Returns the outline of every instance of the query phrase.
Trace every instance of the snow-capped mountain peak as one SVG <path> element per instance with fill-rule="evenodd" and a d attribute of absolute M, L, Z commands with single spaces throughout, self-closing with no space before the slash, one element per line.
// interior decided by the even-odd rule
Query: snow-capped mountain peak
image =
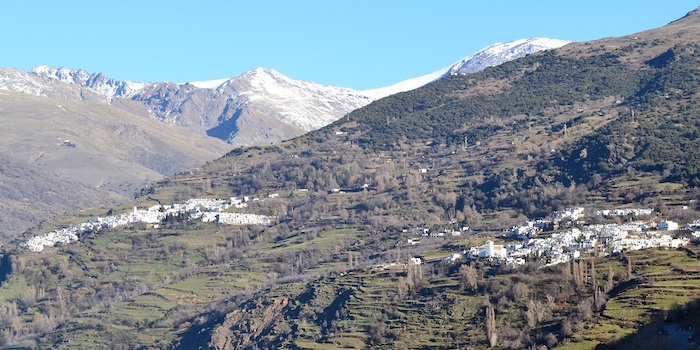
<path fill-rule="evenodd" d="M 438 79 L 446 75 L 474 73 L 489 67 L 498 65 L 536 52 L 558 48 L 569 43 L 569 41 L 545 38 L 530 38 L 517 40 L 505 43 L 495 43 L 469 56 L 465 57 L 452 65 L 422 76 L 405 80 L 389 86 L 376 89 L 364 90 L 363 93 L 374 99 L 377 99 L 398 93 L 415 89 Z"/>
<path fill-rule="evenodd" d="M 248 104 L 262 106 L 280 120 L 307 131 L 319 128 L 334 121 L 343 115 L 372 101 L 369 97 L 353 89 L 319 84 L 314 82 L 289 78 L 273 69 L 258 67 L 231 79 L 219 86 L 217 90 L 224 94 L 233 95 L 246 100 Z"/>
<path fill-rule="evenodd" d="M 40 65 L 32 69 L 31 73 L 41 77 L 66 83 L 75 84 L 91 89 L 98 93 L 107 97 L 107 98 L 126 97 L 132 96 L 143 88 L 147 84 L 128 81 L 121 81 L 105 77 L 103 73 L 95 73 L 91 74 L 82 69 L 56 68 L 44 65 Z"/>
<path fill-rule="evenodd" d="M 257 67 L 253 69 L 248 71 L 233 78 L 215 79 L 216 80 L 198 81 L 188 82 L 188 84 L 192 85 L 198 88 L 217 89 L 221 87 L 228 82 L 234 80 L 246 79 L 247 80 L 254 80 L 256 76 L 260 79 L 264 79 L 265 76 L 270 77 L 278 77 L 282 79 L 290 79 L 278 72 L 273 69 L 261 67 Z"/>
<path fill-rule="evenodd" d="M 536 52 L 558 48 L 571 42 L 562 40 L 545 38 L 530 38 L 517 40 L 505 43 L 496 43 L 489 46 L 472 55 L 466 57 L 452 65 L 446 74 L 464 74 L 477 72 L 486 68 L 504 63 Z"/>

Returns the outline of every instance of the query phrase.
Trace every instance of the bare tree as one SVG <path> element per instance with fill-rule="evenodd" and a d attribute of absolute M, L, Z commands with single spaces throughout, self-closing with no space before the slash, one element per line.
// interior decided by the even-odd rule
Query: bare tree
<path fill-rule="evenodd" d="M 609 265 L 609 267 L 607 277 L 607 282 L 605 291 L 606 293 L 610 291 L 614 286 L 614 273 L 611 265 Z"/>
<path fill-rule="evenodd" d="M 489 302 L 486 307 L 485 322 L 485 329 L 488 343 L 491 348 L 494 348 L 497 344 L 498 337 L 495 316 L 495 310 L 492 304 Z"/>
<path fill-rule="evenodd" d="M 461 277 L 461 284 L 463 289 L 476 290 L 478 284 L 479 276 L 478 272 L 476 268 L 470 265 L 462 265 L 459 270 L 459 273 Z"/>
<path fill-rule="evenodd" d="M 529 295 L 529 289 L 525 283 L 522 282 L 518 282 L 513 285 L 512 290 L 512 296 L 514 301 L 519 302 L 523 302 L 527 300 Z"/>
<path fill-rule="evenodd" d="M 534 302 L 535 301 L 530 300 L 528 303 L 526 314 L 526 320 L 529 328 L 535 328 L 537 325 L 537 317 L 536 306 Z"/>

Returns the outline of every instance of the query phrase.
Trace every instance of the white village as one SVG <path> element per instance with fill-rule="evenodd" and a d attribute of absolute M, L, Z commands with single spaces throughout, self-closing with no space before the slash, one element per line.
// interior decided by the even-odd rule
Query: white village
<path fill-rule="evenodd" d="M 505 264 L 512 267 L 523 265 L 529 261 L 540 261 L 543 267 L 564 263 L 588 256 L 604 257 L 623 252 L 654 248 L 663 248 L 674 249 L 687 245 L 691 240 L 696 241 L 700 240 L 700 220 L 696 220 L 682 227 L 686 234 L 676 234 L 682 228 L 675 221 L 663 220 L 658 222 L 648 221 L 631 221 L 623 223 L 590 224 L 586 225 L 579 221 L 584 215 L 585 208 L 577 207 L 555 212 L 550 215 L 551 220 L 528 221 L 523 226 L 515 226 L 503 236 L 509 243 L 497 244 L 491 240 L 482 245 L 463 250 L 441 260 L 448 261 L 485 259 L 497 264 Z M 654 209 L 615 209 L 592 211 L 593 216 L 633 218 L 655 214 Z M 410 264 L 420 264 L 425 262 L 419 257 L 413 257 Z M 444 236 L 444 233 L 432 234 L 423 231 L 422 236 Z M 408 239 L 407 246 L 421 243 L 414 239 Z M 559 227 L 566 227 L 555 232 L 550 232 L 555 225 Z M 452 232 L 452 235 L 461 235 L 462 231 Z"/>
<path fill-rule="evenodd" d="M 274 221 L 269 216 L 234 212 L 225 212 L 231 208 L 244 208 L 248 206 L 249 197 L 232 197 L 227 200 L 217 199 L 190 199 L 183 203 L 177 203 L 170 205 L 155 205 L 145 209 L 133 208 L 132 212 L 96 218 L 88 222 L 79 224 L 71 227 L 55 230 L 45 234 L 33 237 L 25 242 L 20 246 L 34 252 L 39 252 L 48 246 L 54 246 L 59 243 L 64 244 L 79 240 L 79 234 L 97 232 L 106 228 L 113 228 L 122 227 L 139 222 L 145 223 L 157 228 L 168 217 L 185 216 L 187 220 L 200 220 L 204 222 L 210 222 L 231 225 L 269 225 Z"/>
<path fill-rule="evenodd" d="M 631 221 L 623 223 L 585 224 L 579 220 L 584 217 L 585 207 L 576 207 L 551 213 L 550 220 L 527 221 L 524 225 L 514 227 L 504 234 L 505 243 L 497 244 L 491 239 L 481 246 L 477 246 L 454 253 L 443 260 L 455 261 L 462 259 L 486 259 L 496 263 L 516 267 L 530 261 L 540 261 L 543 267 L 564 263 L 586 256 L 608 256 L 622 252 L 654 248 L 677 248 L 687 245 L 691 240 L 700 240 L 700 219 L 688 224 L 682 228 L 690 234 L 683 235 L 673 234 L 681 228 L 675 221 Z M 248 206 L 249 197 L 232 197 L 227 200 L 198 198 L 170 205 L 155 205 L 145 209 L 134 208 L 130 213 L 101 217 L 70 227 L 57 230 L 31 238 L 22 244 L 23 248 L 35 252 L 41 252 L 45 247 L 77 241 L 80 234 L 97 232 L 103 229 L 122 227 L 142 221 L 156 228 L 168 217 L 185 215 L 186 220 L 198 220 L 204 222 L 231 225 L 258 225 L 269 226 L 274 222 L 273 218 L 263 215 L 233 212 L 227 212 L 231 208 L 241 209 Z M 653 209 L 615 209 L 591 211 L 592 216 L 631 218 L 650 216 L 655 213 Z M 420 231 L 421 236 L 444 237 L 446 232 L 432 233 L 425 229 Z M 455 236 L 460 235 L 469 229 L 465 227 L 459 231 L 447 233 Z M 408 239 L 406 245 L 419 245 L 420 240 Z M 420 257 L 413 257 L 411 264 L 425 263 Z M 552 230 L 554 226 L 565 229 Z"/>

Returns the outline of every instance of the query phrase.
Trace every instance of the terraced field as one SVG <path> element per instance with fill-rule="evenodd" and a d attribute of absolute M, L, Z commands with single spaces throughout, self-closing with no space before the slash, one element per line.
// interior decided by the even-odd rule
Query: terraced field
<path fill-rule="evenodd" d="M 590 320 L 584 330 L 575 337 L 577 341 L 562 345 L 560 349 L 576 349 L 591 348 L 601 343 L 607 343 L 633 334 L 641 327 L 653 321 L 658 314 L 686 304 L 700 298 L 700 261 L 697 257 L 698 247 L 693 246 L 688 249 L 678 250 L 665 250 L 653 249 L 627 253 L 627 257 L 633 262 L 633 268 L 634 280 L 611 291 L 610 296 L 601 314 Z"/>

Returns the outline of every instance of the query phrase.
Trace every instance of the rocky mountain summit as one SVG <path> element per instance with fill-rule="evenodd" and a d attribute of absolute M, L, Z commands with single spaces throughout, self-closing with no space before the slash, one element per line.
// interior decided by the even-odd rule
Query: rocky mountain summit
<path fill-rule="evenodd" d="M 463 74 L 474 73 L 493 66 L 499 65 L 536 52 L 543 51 L 560 47 L 570 43 L 569 41 L 545 38 L 531 38 L 517 40 L 505 43 L 496 43 L 489 46 L 470 56 L 464 58 L 450 67 L 447 74 Z"/>

